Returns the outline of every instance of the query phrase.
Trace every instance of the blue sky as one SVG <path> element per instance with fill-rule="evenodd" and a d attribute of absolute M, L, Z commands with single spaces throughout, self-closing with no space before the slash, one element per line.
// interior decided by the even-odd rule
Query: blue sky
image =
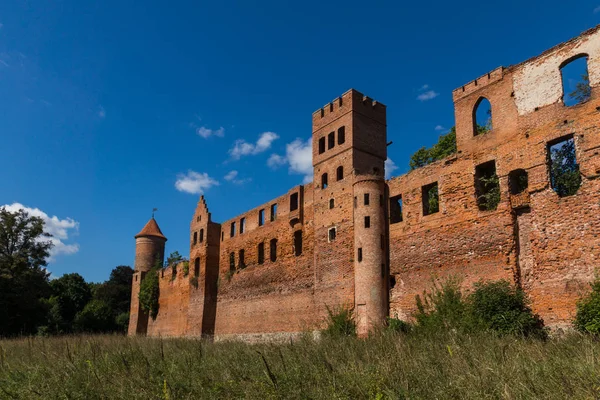
<path fill-rule="evenodd" d="M 287 191 L 291 186 L 302 183 L 310 169 L 309 143 L 312 112 L 352 87 L 388 105 L 389 155 L 397 167 L 393 175 L 407 171 L 409 155 L 422 146 L 429 146 L 454 123 L 451 90 L 497 67 L 521 62 L 600 23 L 600 0 L 505 2 L 458 1 L 401 2 L 379 1 L 228 2 L 178 1 L 170 2 L 15 0 L 0 3 L 0 120 L 1 150 L 0 205 L 22 205 L 45 218 L 57 245 L 48 269 L 56 276 L 75 271 L 92 281 L 106 280 L 112 268 L 121 264 L 133 265 L 134 237 L 157 207 L 156 218 L 168 239 L 167 250 L 188 254 L 189 223 L 201 190 L 205 194 L 214 220 L 224 221 Z"/>

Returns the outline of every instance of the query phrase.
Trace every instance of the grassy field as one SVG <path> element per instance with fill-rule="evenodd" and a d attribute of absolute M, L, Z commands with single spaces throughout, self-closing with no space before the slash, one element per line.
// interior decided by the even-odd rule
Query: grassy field
<path fill-rule="evenodd" d="M 240 343 L 209 343 L 198 340 L 133 338 L 118 336 L 79 336 L 52 338 L 30 338 L 0 341 L 0 398 L 5 399 L 335 399 L 539 399 L 600 398 L 600 344 L 589 337 L 575 335 L 543 342 L 482 334 L 473 336 L 442 334 L 432 337 L 418 337 L 414 335 L 382 334 L 364 341 L 352 338 L 314 340 L 307 338 L 284 345 L 248 345 Z"/>

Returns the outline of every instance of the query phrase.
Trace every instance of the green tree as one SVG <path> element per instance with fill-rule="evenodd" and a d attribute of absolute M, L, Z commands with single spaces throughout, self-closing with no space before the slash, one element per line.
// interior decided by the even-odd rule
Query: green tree
<path fill-rule="evenodd" d="M 580 187 L 581 181 L 581 177 L 578 165 L 576 159 L 575 144 L 572 138 L 555 145 L 550 148 L 550 177 L 551 185 L 558 195 L 562 197 L 574 195 Z"/>
<path fill-rule="evenodd" d="M 121 265 L 116 267 L 111 271 L 110 278 L 105 282 L 97 286 L 94 293 L 94 299 L 104 302 L 110 308 L 117 330 L 121 331 L 125 331 L 128 325 L 123 323 L 124 318 L 128 319 L 131 297 L 131 286 L 133 278 L 133 268 Z"/>
<path fill-rule="evenodd" d="M 597 277 L 591 284 L 591 292 L 577 302 L 577 309 L 575 318 L 573 322 L 575 329 L 583 333 L 588 333 L 596 335 L 600 335 L 600 279 Z"/>
<path fill-rule="evenodd" d="M 167 260 L 165 264 L 165 267 L 171 266 L 171 265 L 179 263 L 179 262 L 184 260 L 184 257 L 180 255 L 178 251 L 173 251 L 167 258 Z"/>
<path fill-rule="evenodd" d="M 108 304 L 100 300 L 95 299 L 87 303 L 83 310 L 79 313 L 77 315 L 74 322 L 74 327 L 77 331 L 84 332 L 109 332 L 116 329 L 116 325 L 115 318 L 111 309 Z"/>
<path fill-rule="evenodd" d="M 584 74 L 581 81 L 577 83 L 574 91 L 569 94 L 570 98 L 576 101 L 577 104 L 587 101 L 591 96 L 591 88 L 589 80 L 589 74 Z"/>
<path fill-rule="evenodd" d="M 82 276 L 76 273 L 66 274 L 50 282 L 50 286 L 52 290 L 52 295 L 49 301 L 50 308 L 49 317 L 49 323 L 50 329 L 57 329 L 57 332 L 68 332 L 72 330 L 72 324 L 77 314 L 83 310 L 92 297 L 91 289 Z"/>
<path fill-rule="evenodd" d="M 38 326 L 44 323 L 48 304 L 43 299 L 50 295 L 49 274 L 45 269 L 52 243 L 49 239 L 52 236 L 44 232 L 44 223 L 42 218 L 31 216 L 23 209 L 11 213 L 3 207 L 0 212 L 0 336 L 5 336 L 34 333 Z"/>
<path fill-rule="evenodd" d="M 456 139 L 456 128 L 452 127 L 448 133 L 440 136 L 437 143 L 429 149 L 424 147 L 421 148 L 411 156 L 409 163 L 410 169 L 413 170 L 449 156 L 457 152 Z"/>

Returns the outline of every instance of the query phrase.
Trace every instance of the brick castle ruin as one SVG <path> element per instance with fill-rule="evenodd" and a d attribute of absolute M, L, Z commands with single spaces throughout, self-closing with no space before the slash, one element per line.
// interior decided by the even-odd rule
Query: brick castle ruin
<path fill-rule="evenodd" d="M 455 110 L 457 153 L 386 182 L 383 167 L 387 157 L 386 106 L 352 89 L 312 114 L 314 183 L 292 187 L 288 193 L 222 223 L 212 221 L 205 197 L 201 196 L 191 221 L 189 271 L 186 275 L 182 263 L 159 270 L 159 311 L 155 320 L 140 309 L 138 298 L 140 284 L 157 260 L 163 260 L 166 238 L 152 218 L 137 236 L 129 334 L 157 336 L 210 336 L 216 339 L 237 338 L 248 340 L 287 337 L 303 331 L 323 328 L 328 308 L 352 307 L 360 335 L 383 323 L 387 315 L 407 320 L 415 309 L 415 296 L 431 286 L 432 278 L 460 277 L 465 288 L 480 280 L 507 279 L 523 288 L 532 301 L 532 308 L 552 327 L 568 326 L 573 318 L 576 300 L 586 293 L 600 260 L 600 29 L 600 25 L 525 62 L 506 68 L 500 67 L 453 91 Z M 573 143 L 581 182 L 575 194 L 560 197 L 550 177 L 550 146 Z M 581 57 L 586 59 L 591 93 L 588 100 L 574 106 L 564 105 L 561 67 Z M 481 206 L 482 191 L 490 189 L 479 180 L 480 176 L 498 176 L 499 201 L 494 209 Z M 478 134 L 474 113 L 483 98 L 491 103 L 493 126 L 488 133 Z"/>

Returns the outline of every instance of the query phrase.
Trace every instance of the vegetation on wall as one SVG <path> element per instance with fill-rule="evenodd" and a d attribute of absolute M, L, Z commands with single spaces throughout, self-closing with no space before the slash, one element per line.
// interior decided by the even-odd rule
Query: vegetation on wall
<path fill-rule="evenodd" d="M 148 312 L 152 319 L 156 319 L 159 309 L 159 297 L 160 293 L 159 288 L 159 280 L 160 260 L 158 260 L 155 267 L 148 271 L 141 282 L 139 296 L 139 302 L 142 309 L 146 312 Z"/>
<path fill-rule="evenodd" d="M 577 330 L 583 333 L 589 333 L 595 335 L 600 335 L 600 278 L 597 277 L 591 284 L 591 292 L 586 296 L 578 301 L 576 315 L 573 324 Z"/>

